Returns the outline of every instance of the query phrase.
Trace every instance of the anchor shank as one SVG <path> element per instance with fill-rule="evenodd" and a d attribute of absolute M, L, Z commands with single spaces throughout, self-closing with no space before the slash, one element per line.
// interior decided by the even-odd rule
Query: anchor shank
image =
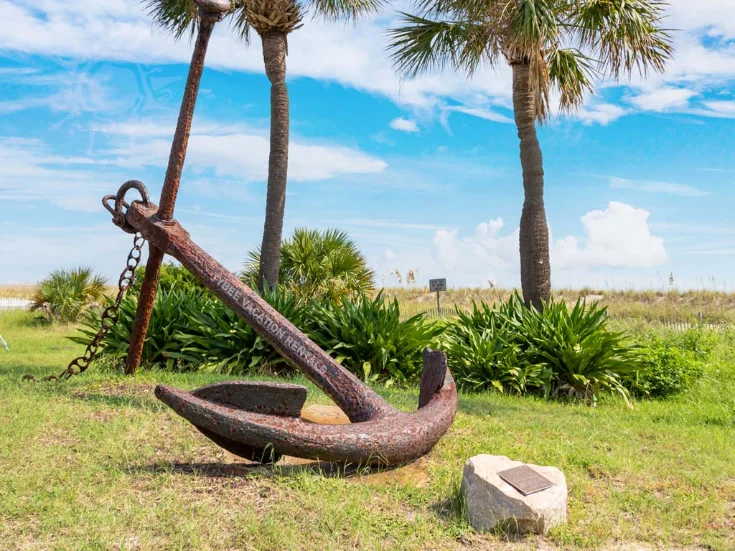
<path fill-rule="evenodd" d="M 354 375 L 339 364 L 238 278 L 194 243 L 187 232 L 176 222 L 163 222 L 156 215 L 156 205 L 147 207 L 141 203 L 132 203 L 127 213 L 127 222 L 137 230 L 156 247 L 175 258 L 199 280 L 235 312 L 290 363 L 296 366 L 313 382 L 333 399 L 353 422 L 367 421 L 377 415 L 393 410 L 384 400 Z"/>

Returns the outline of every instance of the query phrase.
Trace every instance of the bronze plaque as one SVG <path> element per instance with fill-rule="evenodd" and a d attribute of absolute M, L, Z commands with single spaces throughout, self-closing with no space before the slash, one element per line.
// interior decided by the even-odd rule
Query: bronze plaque
<path fill-rule="evenodd" d="M 526 465 L 522 465 L 514 468 L 497 473 L 499 477 L 512 486 L 522 494 L 526 496 L 545 490 L 553 486 L 552 482 Z"/>

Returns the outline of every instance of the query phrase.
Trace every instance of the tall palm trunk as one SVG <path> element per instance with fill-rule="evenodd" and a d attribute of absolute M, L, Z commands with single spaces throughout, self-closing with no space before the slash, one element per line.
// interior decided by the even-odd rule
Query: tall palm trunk
<path fill-rule="evenodd" d="M 550 299 L 551 285 L 551 278 L 549 248 L 549 235 L 545 212 L 543 195 L 544 189 L 544 176 L 542 154 L 537 137 L 535 116 L 536 102 L 535 94 L 532 88 L 530 66 L 528 62 L 523 61 L 512 63 L 514 113 L 520 141 L 520 154 L 523 173 L 524 202 L 520 226 L 521 282 L 524 299 L 527 304 L 540 308 Z"/>
<path fill-rule="evenodd" d="M 266 73 L 271 83 L 271 114 L 270 147 L 266 211 L 258 280 L 258 288 L 262 291 L 266 282 L 269 288 L 278 284 L 280 261 L 280 254 L 285 206 L 287 179 L 289 138 L 289 99 L 285 81 L 286 71 L 287 33 L 272 31 L 262 35 L 263 53 Z"/>

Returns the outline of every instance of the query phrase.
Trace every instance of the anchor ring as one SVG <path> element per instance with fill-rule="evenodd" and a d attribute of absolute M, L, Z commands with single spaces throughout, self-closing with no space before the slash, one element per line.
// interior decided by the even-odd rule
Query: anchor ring
<path fill-rule="evenodd" d="M 138 191 L 141 197 L 141 201 L 137 200 L 132 202 L 140 202 L 147 207 L 151 206 L 150 198 L 146 187 L 142 182 L 135 180 L 131 180 L 126 182 L 121 186 L 116 195 L 107 195 L 101 200 L 104 207 L 113 217 L 113 223 L 128 233 L 134 234 L 137 230 L 130 225 L 126 220 L 126 214 L 130 204 L 124 200 L 125 196 L 129 190 L 134 189 Z M 109 204 L 114 200 L 114 207 Z"/>

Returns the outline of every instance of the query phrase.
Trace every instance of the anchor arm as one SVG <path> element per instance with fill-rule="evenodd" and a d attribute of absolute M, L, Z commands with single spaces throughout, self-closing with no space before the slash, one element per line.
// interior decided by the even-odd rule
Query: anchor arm
<path fill-rule="evenodd" d="M 280 454 L 329 461 L 342 461 L 360 464 L 397 464 L 410 461 L 428 453 L 452 424 L 457 406 L 456 387 L 448 371 L 442 388 L 434 394 L 429 403 L 414 413 L 405 413 L 394 410 L 380 414 L 365 422 L 343 425 L 318 425 L 295 418 L 260 414 L 219 405 L 199 398 L 190 393 L 163 386 L 156 387 L 156 396 L 199 429 L 231 442 L 244 442 L 258 449 L 266 449 L 270 446 Z"/>

